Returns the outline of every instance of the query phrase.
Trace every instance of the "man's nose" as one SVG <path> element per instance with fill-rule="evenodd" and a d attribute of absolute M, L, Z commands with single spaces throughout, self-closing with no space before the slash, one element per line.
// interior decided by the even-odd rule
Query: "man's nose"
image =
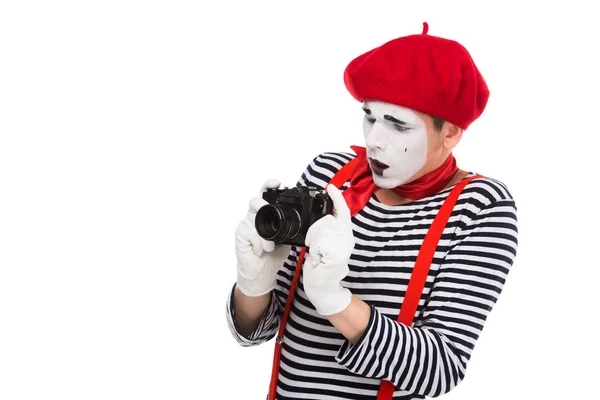
<path fill-rule="evenodd" d="M 384 133 L 383 128 L 381 124 L 377 122 L 375 122 L 367 133 L 365 140 L 365 143 L 367 147 L 373 150 L 385 150 L 387 146 Z"/>

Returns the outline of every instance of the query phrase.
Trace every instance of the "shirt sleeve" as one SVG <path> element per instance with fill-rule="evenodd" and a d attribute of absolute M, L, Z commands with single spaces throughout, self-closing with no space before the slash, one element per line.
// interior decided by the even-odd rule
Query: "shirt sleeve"
<path fill-rule="evenodd" d="M 371 307 L 371 316 L 365 332 L 353 346 L 348 340 L 343 343 L 336 358 L 337 362 L 353 373 L 366 377 L 389 380 L 399 389 L 432 397 L 446 393 L 456 386 L 464 377 L 469 359 L 486 320 L 500 294 L 517 252 L 517 211 L 513 199 L 495 201 L 477 213 L 465 226 L 459 234 L 461 239 L 447 253 L 436 277 L 431 291 L 420 318 L 410 327 L 384 315 L 376 307 Z"/>
<path fill-rule="evenodd" d="M 243 335 L 239 330 L 235 321 L 235 314 L 233 304 L 234 285 L 228 297 L 226 307 L 226 317 L 229 328 L 234 338 L 241 346 L 248 347 L 255 346 L 266 342 L 273 338 L 277 332 L 281 316 L 277 302 L 278 301 L 274 292 L 271 292 L 270 302 L 257 327 L 252 333 L 247 336 Z"/>

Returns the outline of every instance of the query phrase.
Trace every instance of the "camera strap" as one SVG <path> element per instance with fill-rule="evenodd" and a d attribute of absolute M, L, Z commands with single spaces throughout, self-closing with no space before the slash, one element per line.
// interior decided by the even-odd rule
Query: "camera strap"
<path fill-rule="evenodd" d="M 420 248 L 399 314 L 397 321 L 407 326 L 411 326 L 416 312 L 436 248 L 460 194 L 467 183 L 476 178 L 483 177 L 480 175 L 475 175 L 459 182 L 450 193 L 443 204 L 431 225 Z M 284 332 L 292 305 L 297 285 L 299 279 L 307 248 L 303 247 L 300 252 L 284 310 L 281 320 L 278 333 L 276 337 L 270 387 L 267 399 L 275 400 L 278 380 L 281 353 L 284 340 Z M 358 156 L 344 165 L 332 178 L 329 183 L 339 188 L 350 179 L 353 170 L 358 161 Z M 390 381 L 382 380 L 378 394 L 377 400 L 388 400 L 392 399 L 395 387 Z"/>

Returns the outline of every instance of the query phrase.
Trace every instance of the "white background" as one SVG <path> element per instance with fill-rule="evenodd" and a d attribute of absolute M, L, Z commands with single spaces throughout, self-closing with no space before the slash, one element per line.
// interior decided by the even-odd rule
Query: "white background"
<path fill-rule="evenodd" d="M 270 375 L 273 342 L 254 348 L 240 348 L 229 334 L 225 319 L 225 299 L 235 279 L 234 229 L 266 178 L 276 178 L 292 186 L 311 159 L 322 151 L 350 151 L 349 145 L 362 143 L 360 105 L 347 93 L 341 76 L 349 60 L 393 38 L 421 32 L 423 20 L 430 24 L 429 34 L 457 40 L 469 50 L 491 89 L 487 110 L 468 130 L 455 152 L 460 167 L 499 179 L 509 186 L 519 209 L 520 246 L 515 266 L 475 348 L 465 380 L 444 399 L 598 399 L 598 356 L 598 222 L 598 72 L 597 45 L 600 32 L 589 2 L 469 2 L 329 1 L 278 2 L 122 1 L 3 1 L 0 6 L 0 399 L 264 399 Z"/>

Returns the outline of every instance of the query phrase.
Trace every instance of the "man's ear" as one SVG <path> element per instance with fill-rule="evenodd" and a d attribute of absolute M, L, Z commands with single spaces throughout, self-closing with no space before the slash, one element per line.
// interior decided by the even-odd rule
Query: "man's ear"
<path fill-rule="evenodd" d="M 454 148 L 458 144 L 462 137 L 463 133 L 463 129 L 454 124 L 446 121 L 442 129 L 442 133 L 444 138 L 443 141 L 444 147 L 450 150 Z"/>

